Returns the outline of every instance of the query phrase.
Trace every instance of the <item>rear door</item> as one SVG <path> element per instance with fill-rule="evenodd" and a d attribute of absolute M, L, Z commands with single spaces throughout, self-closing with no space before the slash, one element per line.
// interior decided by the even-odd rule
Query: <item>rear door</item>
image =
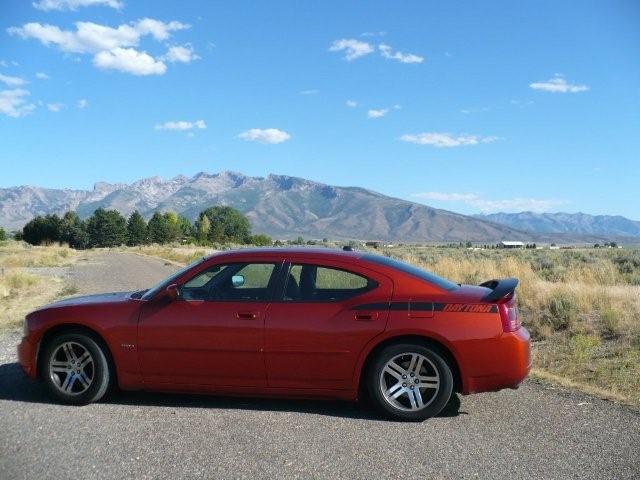
<path fill-rule="evenodd" d="M 281 276 L 282 292 L 271 305 L 265 323 L 265 359 L 269 387 L 317 389 L 350 389 L 356 363 L 363 348 L 372 338 L 384 331 L 388 316 L 388 305 L 392 297 L 393 283 L 389 278 L 379 273 L 350 263 L 336 262 L 320 262 L 301 259 L 292 262 L 284 266 Z"/>

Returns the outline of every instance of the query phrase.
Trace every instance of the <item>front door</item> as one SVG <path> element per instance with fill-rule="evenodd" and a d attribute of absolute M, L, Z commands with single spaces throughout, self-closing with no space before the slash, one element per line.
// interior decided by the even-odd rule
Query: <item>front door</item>
<path fill-rule="evenodd" d="M 376 272 L 349 264 L 335 262 L 318 264 L 313 262 L 296 261 L 287 267 L 282 276 L 283 290 L 278 301 L 271 304 L 265 324 L 265 357 L 269 387 L 317 389 L 350 389 L 356 363 L 365 345 L 377 335 L 384 331 L 388 316 L 388 309 L 384 307 L 391 301 L 393 285 L 391 280 Z"/>
<path fill-rule="evenodd" d="M 258 387 L 266 385 L 266 375 L 263 356 L 263 330 L 278 263 L 235 263 L 215 265 L 197 274 L 178 288 L 178 299 L 167 303 L 152 302 L 144 307 L 139 324 L 138 343 L 140 364 L 145 384 L 158 387 L 176 384 Z"/>

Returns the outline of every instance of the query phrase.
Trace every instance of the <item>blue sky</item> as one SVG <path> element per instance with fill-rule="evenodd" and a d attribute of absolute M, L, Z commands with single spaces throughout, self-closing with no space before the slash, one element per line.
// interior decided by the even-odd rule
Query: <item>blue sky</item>
<path fill-rule="evenodd" d="M 229 2 L 195 1 L 166 2 L 121 0 L 1 0 L 0 9 L 0 187 L 28 184 L 51 187 L 91 188 L 96 181 L 130 182 L 143 177 L 232 170 L 259 176 L 275 173 L 299 176 L 332 184 L 362 186 L 393 196 L 465 213 L 530 210 L 620 214 L 640 221 L 640 3 L 636 1 L 356 2 L 334 1 Z"/>

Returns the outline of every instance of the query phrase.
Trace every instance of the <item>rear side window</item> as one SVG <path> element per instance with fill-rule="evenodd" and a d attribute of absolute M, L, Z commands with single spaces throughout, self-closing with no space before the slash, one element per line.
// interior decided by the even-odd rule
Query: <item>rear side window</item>
<path fill-rule="evenodd" d="M 292 264 L 286 279 L 283 301 L 336 302 L 348 299 L 369 291 L 377 286 L 376 282 L 361 275 L 348 271 L 336 268 L 307 264 Z"/>
<path fill-rule="evenodd" d="M 403 262 L 387 257 L 371 254 L 367 254 L 362 257 L 362 259 L 375 263 L 390 267 L 423 280 L 436 286 L 449 291 L 459 288 L 457 284 L 448 280 L 438 276 L 433 273 Z"/>

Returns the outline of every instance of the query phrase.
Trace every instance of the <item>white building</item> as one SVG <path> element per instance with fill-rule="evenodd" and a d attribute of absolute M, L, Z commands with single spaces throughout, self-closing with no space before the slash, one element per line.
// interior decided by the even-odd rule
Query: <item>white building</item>
<path fill-rule="evenodd" d="M 501 241 L 500 246 L 502 248 L 524 248 L 525 246 L 524 242 L 520 241 Z"/>

